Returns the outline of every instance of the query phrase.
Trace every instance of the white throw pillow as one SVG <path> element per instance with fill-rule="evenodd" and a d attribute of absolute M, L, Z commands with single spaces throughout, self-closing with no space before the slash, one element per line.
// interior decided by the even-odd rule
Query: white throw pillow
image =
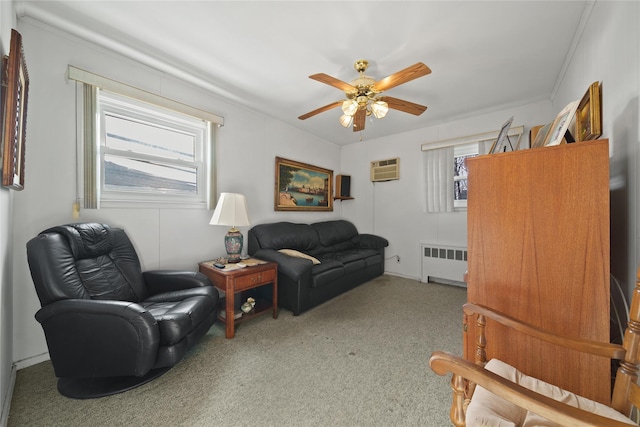
<path fill-rule="evenodd" d="M 320 264 L 320 261 L 314 257 L 296 250 L 290 249 L 282 249 L 278 251 L 280 252 L 290 256 L 295 257 L 307 259 L 311 261 L 315 265 Z"/>

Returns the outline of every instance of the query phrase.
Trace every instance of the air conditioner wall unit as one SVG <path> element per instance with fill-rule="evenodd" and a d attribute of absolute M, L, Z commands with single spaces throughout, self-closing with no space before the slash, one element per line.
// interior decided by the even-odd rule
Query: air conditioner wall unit
<path fill-rule="evenodd" d="M 399 180 L 399 166 L 400 158 L 391 158 L 393 159 L 380 160 L 371 162 L 370 178 L 372 182 L 378 182 L 394 180 Z"/>

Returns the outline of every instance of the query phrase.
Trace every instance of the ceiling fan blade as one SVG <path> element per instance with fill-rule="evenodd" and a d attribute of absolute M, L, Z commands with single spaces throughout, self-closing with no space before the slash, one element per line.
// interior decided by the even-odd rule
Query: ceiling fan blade
<path fill-rule="evenodd" d="M 335 108 L 339 106 L 341 106 L 344 101 L 336 101 L 336 102 L 326 105 L 310 112 L 300 116 L 299 117 L 300 120 L 304 120 L 308 118 L 329 110 Z"/>
<path fill-rule="evenodd" d="M 382 79 L 374 84 L 374 89 L 377 91 L 382 92 L 389 89 L 426 75 L 431 73 L 430 68 L 423 63 L 419 62 L 407 68 Z"/>
<path fill-rule="evenodd" d="M 419 115 L 423 113 L 428 107 L 421 105 L 404 100 L 396 98 L 386 96 L 379 98 L 387 103 L 389 108 L 401 111 L 407 113 L 415 115 Z"/>
<path fill-rule="evenodd" d="M 349 84 L 338 79 L 323 73 L 320 73 L 312 75 L 308 77 L 312 79 L 329 85 L 339 89 L 345 92 L 353 92 L 358 90 L 350 84 Z"/>
<path fill-rule="evenodd" d="M 358 109 L 355 115 L 354 114 L 353 127 L 353 131 L 355 132 L 364 130 L 366 121 L 366 110 L 364 109 Z"/>

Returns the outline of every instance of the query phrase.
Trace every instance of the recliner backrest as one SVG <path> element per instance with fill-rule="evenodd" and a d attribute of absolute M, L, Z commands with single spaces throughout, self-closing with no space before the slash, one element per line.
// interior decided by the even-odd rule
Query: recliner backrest
<path fill-rule="evenodd" d="M 43 306 L 57 300 L 66 299 L 94 299 L 138 302 L 146 298 L 148 294 L 144 281 L 139 260 L 131 241 L 122 229 L 112 228 L 105 224 L 82 223 L 54 227 L 44 231 L 27 243 L 28 260 L 34 282 L 40 301 Z"/>

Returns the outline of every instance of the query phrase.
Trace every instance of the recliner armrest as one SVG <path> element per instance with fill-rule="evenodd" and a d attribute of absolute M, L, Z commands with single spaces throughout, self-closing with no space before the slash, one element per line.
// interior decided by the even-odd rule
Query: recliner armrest
<path fill-rule="evenodd" d="M 160 342 L 160 332 L 155 318 L 139 304 L 120 301 L 80 299 L 58 300 L 43 307 L 35 315 L 36 320 L 41 323 L 44 330 L 53 366 L 57 377 L 101 377 L 134 375 L 141 376 L 147 373 L 154 366 Z"/>
<path fill-rule="evenodd" d="M 214 286 L 204 274 L 197 272 L 178 270 L 151 270 L 142 273 L 148 290 L 151 295 L 205 286 Z"/>
<path fill-rule="evenodd" d="M 150 296 L 143 301 L 146 302 L 168 302 L 181 301 L 187 298 L 204 296 L 209 297 L 213 306 L 217 306 L 219 299 L 219 292 L 214 286 L 208 286 L 204 287 L 200 286 L 201 287 L 194 287 L 186 289 L 181 289 L 155 294 Z"/>

